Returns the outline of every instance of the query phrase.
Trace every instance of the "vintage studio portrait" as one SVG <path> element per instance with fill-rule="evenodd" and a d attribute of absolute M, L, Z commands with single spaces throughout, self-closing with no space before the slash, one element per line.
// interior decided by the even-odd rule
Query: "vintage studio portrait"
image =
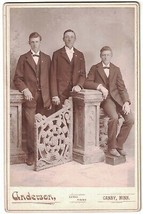
<path fill-rule="evenodd" d="M 10 128 L 10 140 L 8 146 L 8 185 L 12 189 L 11 200 L 27 200 L 26 196 L 21 196 L 20 190 L 24 189 L 30 198 L 30 188 L 36 189 L 37 187 L 46 188 L 76 188 L 87 187 L 92 189 L 103 188 L 103 200 L 109 199 L 104 194 L 110 194 L 107 189 L 116 191 L 120 188 L 119 192 L 125 191 L 125 188 L 129 188 L 126 200 L 131 201 L 134 196 L 133 205 L 122 203 L 120 206 L 126 209 L 138 209 L 137 192 L 137 166 L 139 159 L 138 153 L 139 147 L 136 124 L 137 116 L 137 98 L 138 94 L 137 83 L 138 72 L 137 53 L 137 31 L 136 16 L 138 5 L 134 4 L 129 5 L 99 5 L 67 6 L 43 6 L 15 5 L 7 5 L 5 9 L 9 25 L 6 36 L 8 41 L 7 50 L 9 61 L 9 77 L 10 81 L 9 94 Z M 126 199 L 121 196 L 114 195 L 117 201 Z M 82 201 L 86 209 L 86 194 Z M 112 203 L 110 208 L 116 209 L 116 204 Z M 135 188 L 135 192 L 131 194 L 130 188 Z M 79 194 L 77 199 L 81 200 Z M 19 188 L 18 192 L 15 187 Z"/>

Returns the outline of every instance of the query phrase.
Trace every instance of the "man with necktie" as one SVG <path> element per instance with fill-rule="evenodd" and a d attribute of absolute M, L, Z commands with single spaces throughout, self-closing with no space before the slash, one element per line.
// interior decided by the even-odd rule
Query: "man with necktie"
<path fill-rule="evenodd" d="M 50 92 L 49 85 L 50 79 L 49 81 L 49 76 L 51 61 L 50 56 L 40 51 L 40 46 L 42 38 L 41 37 L 37 32 L 35 32 L 30 34 L 29 39 L 29 44 L 31 48 L 31 50 L 24 54 L 20 56 L 19 60 L 18 61 L 15 73 L 14 80 L 15 85 L 18 90 L 23 93 L 25 101 L 23 104 L 23 112 L 26 130 L 27 142 L 27 152 L 28 156 L 26 161 L 27 165 L 32 165 L 34 160 L 34 128 L 35 114 L 37 113 L 46 114 L 51 104 Z"/>
<path fill-rule="evenodd" d="M 83 87 L 84 82 L 86 77 L 85 68 L 85 62 L 83 53 L 78 50 L 74 47 L 74 45 L 76 38 L 75 32 L 73 30 L 69 29 L 64 32 L 63 36 L 63 40 L 65 44 L 66 45 L 62 48 L 54 52 L 53 55 L 51 66 L 51 75 L 50 73 L 51 79 L 51 90 L 52 102 L 55 107 L 56 111 L 61 108 L 62 108 L 62 104 L 64 103 L 65 99 L 69 98 L 70 94 L 70 91 L 77 92 L 79 92 Z"/>
<path fill-rule="evenodd" d="M 112 155 L 117 157 L 121 155 L 125 156 L 126 154 L 125 149 L 124 151 L 123 146 L 129 134 L 131 129 L 134 122 L 133 116 L 130 109 L 130 104 L 131 104 L 128 93 L 123 80 L 122 77 L 119 67 L 118 67 L 111 63 L 112 53 L 112 49 L 108 46 L 104 46 L 100 51 L 101 62 L 97 64 L 92 66 L 89 72 L 87 79 L 86 79 L 84 87 L 88 89 L 95 89 L 101 91 L 104 99 L 101 105 L 106 115 L 108 115 L 109 119 L 108 126 L 108 152 Z M 119 113 L 123 116 L 124 120 L 123 124 L 117 137 L 117 130 Z"/>

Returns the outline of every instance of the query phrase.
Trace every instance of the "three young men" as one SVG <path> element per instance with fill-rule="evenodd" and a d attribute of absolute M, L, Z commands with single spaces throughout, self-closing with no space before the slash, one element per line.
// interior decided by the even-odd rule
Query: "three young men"
<path fill-rule="evenodd" d="M 14 81 L 16 88 L 24 94 L 25 101 L 23 105 L 23 109 L 26 122 L 27 144 L 28 155 L 27 162 L 28 165 L 32 165 L 34 160 L 34 118 L 36 113 L 45 114 L 45 109 L 51 108 L 51 102 L 56 110 L 60 109 L 65 101 L 70 95 L 70 91 L 79 92 L 84 87 L 90 89 L 100 90 L 103 94 L 104 100 L 101 104 L 101 106 L 109 117 L 108 132 L 108 149 L 110 153 L 115 156 L 125 155 L 125 151 L 123 149 L 123 145 L 128 136 L 133 123 L 133 117 L 130 111 L 130 102 L 128 94 L 121 75 L 120 69 L 111 63 L 112 53 L 111 48 L 107 46 L 102 48 L 100 52 L 101 62 L 96 65 L 92 66 L 87 78 L 86 80 L 85 66 L 85 62 L 83 53 L 76 49 L 74 45 L 76 38 L 75 32 L 69 29 L 64 32 L 63 39 L 65 46 L 53 53 L 52 64 L 49 56 L 40 51 L 41 36 L 35 32 L 29 35 L 29 42 L 31 50 L 19 58 L 15 73 Z M 119 135 L 117 136 L 118 113 L 122 114 L 125 120 L 121 128 Z"/>

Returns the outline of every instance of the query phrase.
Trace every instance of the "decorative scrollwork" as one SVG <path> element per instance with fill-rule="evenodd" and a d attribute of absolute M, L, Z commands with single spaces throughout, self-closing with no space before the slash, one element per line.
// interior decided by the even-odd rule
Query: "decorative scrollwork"
<path fill-rule="evenodd" d="M 65 163 L 72 160 L 72 142 L 73 144 L 72 129 L 73 120 L 72 113 L 72 104 L 71 97 L 70 99 L 66 101 L 62 109 L 50 116 L 48 117 L 40 115 L 42 114 L 37 114 L 35 117 L 36 121 L 35 126 L 36 124 L 36 158 L 35 169 L 36 171 L 60 164 Z"/>

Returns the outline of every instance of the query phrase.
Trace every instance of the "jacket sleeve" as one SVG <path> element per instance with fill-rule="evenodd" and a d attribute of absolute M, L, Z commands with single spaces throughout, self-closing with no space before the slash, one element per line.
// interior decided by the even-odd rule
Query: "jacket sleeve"
<path fill-rule="evenodd" d="M 84 88 L 89 89 L 97 89 L 97 88 L 99 84 L 100 83 L 96 83 L 95 74 L 96 76 L 96 71 L 95 66 L 92 66 L 89 72 L 84 85 Z"/>
<path fill-rule="evenodd" d="M 118 70 L 117 81 L 117 85 L 119 93 L 123 102 L 123 103 L 128 102 L 129 102 L 130 105 L 131 103 L 131 101 L 130 101 L 128 93 L 126 88 L 121 74 L 120 69 Z"/>
<path fill-rule="evenodd" d="M 57 96 L 58 96 L 58 92 L 57 79 L 57 68 L 58 66 L 57 61 L 57 57 L 56 53 L 53 53 L 52 61 L 51 64 L 50 77 L 50 81 L 51 95 L 52 97 Z"/>
<path fill-rule="evenodd" d="M 82 89 L 86 78 L 86 74 L 85 63 L 85 61 L 83 53 L 80 59 L 81 61 L 81 66 L 79 79 L 77 83 L 77 85 L 79 85 Z"/>
<path fill-rule="evenodd" d="M 19 91 L 23 91 L 26 87 L 27 89 L 27 86 L 24 81 L 24 61 L 22 56 L 21 55 L 18 61 L 15 73 L 14 80 L 13 80 L 16 87 Z"/>

